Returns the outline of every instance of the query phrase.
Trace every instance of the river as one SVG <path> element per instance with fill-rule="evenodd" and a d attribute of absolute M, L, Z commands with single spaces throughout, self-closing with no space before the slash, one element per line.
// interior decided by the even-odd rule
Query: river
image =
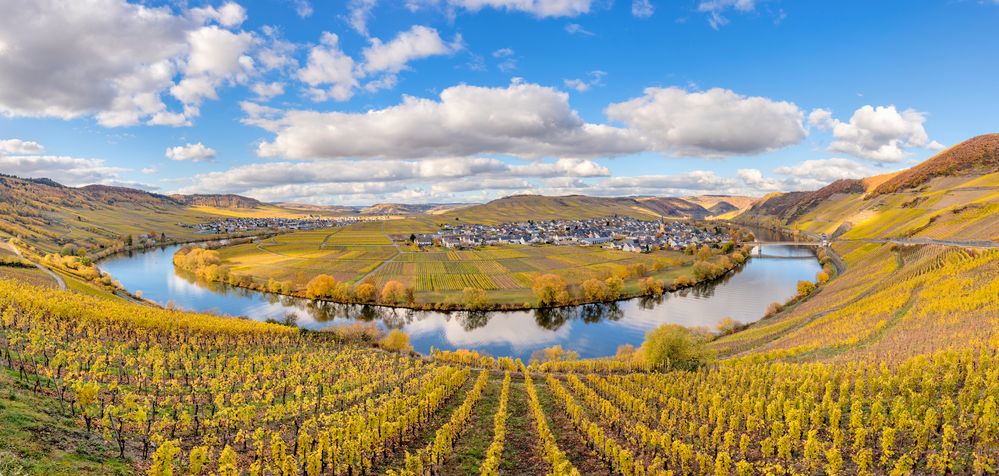
<path fill-rule="evenodd" d="M 416 351 L 427 354 L 432 347 L 440 349 L 466 348 L 485 352 L 491 355 L 519 357 L 526 361 L 534 351 L 556 345 L 578 352 L 582 358 L 610 356 L 623 344 L 640 345 L 646 331 L 664 323 L 712 328 L 726 316 L 745 323 L 758 320 L 771 302 L 783 302 L 795 294 L 798 280 L 812 280 L 821 267 L 808 248 L 765 245 L 761 257 L 754 257 L 737 271 L 716 282 L 664 295 L 661 299 L 636 298 L 609 304 L 586 305 L 550 310 L 474 313 L 417 311 L 370 306 L 315 303 L 308 300 L 275 295 L 214 283 L 204 283 L 174 269 L 171 258 L 180 245 L 114 256 L 100 262 L 100 268 L 118 279 L 127 290 L 142 292 L 143 297 L 164 305 L 170 303 L 182 309 L 265 320 L 294 320 L 300 328 L 315 329 L 356 321 L 374 321 L 382 328 L 399 328 L 407 332 Z"/>

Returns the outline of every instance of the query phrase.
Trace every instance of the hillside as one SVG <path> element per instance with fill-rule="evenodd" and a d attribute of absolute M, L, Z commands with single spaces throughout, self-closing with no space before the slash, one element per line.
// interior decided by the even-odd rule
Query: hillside
<path fill-rule="evenodd" d="M 710 214 L 707 210 L 698 205 L 678 198 L 656 197 L 627 198 L 623 197 L 596 197 L 579 195 L 563 196 L 515 195 L 494 200 L 485 204 L 470 206 L 440 215 L 448 219 L 457 218 L 464 221 L 480 223 L 495 223 L 526 220 L 579 219 L 595 218 L 619 215 L 645 219 L 693 217 L 702 218 Z"/>
<path fill-rule="evenodd" d="M 814 192 L 796 192 L 768 195 L 737 217 L 741 222 L 774 223 L 814 233 L 823 233 L 845 239 L 926 239 L 960 241 L 999 241 L 999 161 L 999 135 L 993 134 L 973 138 L 952 147 L 920 164 L 902 172 L 856 180 L 840 180 Z"/>
<path fill-rule="evenodd" d="M 192 206 L 202 206 L 218 208 L 246 208 L 248 209 L 257 208 L 262 204 L 258 200 L 234 194 L 206 194 L 183 195 L 176 194 L 170 196 L 175 200 L 185 205 Z"/>
<path fill-rule="evenodd" d="M 274 208 L 249 198 L 233 195 L 182 195 L 168 196 L 130 188 L 100 185 L 90 185 L 82 187 L 68 187 L 47 179 L 27 179 L 0 175 L 0 237 L 19 237 L 44 252 L 54 252 L 67 243 L 85 248 L 98 249 L 114 246 L 129 235 L 136 236 L 155 233 L 173 239 L 187 239 L 195 237 L 194 231 L 181 225 L 208 221 L 221 215 L 234 214 L 233 210 L 256 210 L 261 213 L 275 214 Z"/>
<path fill-rule="evenodd" d="M 917 187 L 937 177 L 985 174 L 999 170 L 999 134 L 985 134 L 962 142 L 945 150 L 916 166 L 906 170 L 881 184 L 871 192 L 870 197 L 874 198 L 880 195 L 896 192 Z"/>

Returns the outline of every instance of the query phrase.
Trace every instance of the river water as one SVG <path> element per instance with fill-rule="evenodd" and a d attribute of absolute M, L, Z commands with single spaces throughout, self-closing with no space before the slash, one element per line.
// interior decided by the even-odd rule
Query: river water
<path fill-rule="evenodd" d="M 485 352 L 491 355 L 519 357 L 526 361 L 534 351 L 557 344 L 577 352 L 584 358 L 613 355 L 621 344 L 640 345 L 647 330 L 664 323 L 675 323 L 687 326 L 706 326 L 712 328 L 726 316 L 745 323 L 758 320 L 771 302 L 783 302 L 795 294 L 798 280 L 812 280 L 821 267 L 809 249 L 801 247 L 764 245 L 761 257 L 754 257 L 737 271 L 716 282 L 668 294 L 659 299 L 637 298 L 609 304 L 584 305 L 558 309 L 480 313 L 415 311 L 372 306 L 315 303 L 308 300 L 275 295 L 214 283 L 205 283 L 175 269 L 171 259 L 178 245 L 110 257 L 100 263 L 100 268 L 115 277 L 130 291 L 142 291 L 143 297 L 164 305 L 171 303 L 179 308 L 262 320 L 273 319 L 281 321 L 291 318 L 302 328 L 315 329 L 357 321 L 372 321 L 382 328 L 399 328 L 407 332 L 416 351 L 426 353 L 433 347 L 440 349 L 466 348 Z"/>

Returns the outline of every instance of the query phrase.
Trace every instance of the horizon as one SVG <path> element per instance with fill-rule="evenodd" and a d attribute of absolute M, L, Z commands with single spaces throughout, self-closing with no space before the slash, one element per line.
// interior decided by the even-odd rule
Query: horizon
<path fill-rule="evenodd" d="M 773 192 L 815 190 L 838 179 L 867 177 L 905 169 L 964 139 L 999 129 L 991 112 L 999 106 L 988 79 L 999 75 L 999 66 L 986 60 L 999 5 L 986 1 L 930 2 L 918 9 L 856 1 L 816 5 L 774 0 L 692 0 L 670 3 L 647 0 L 491 1 L 439 0 L 319 2 L 205 1 L 193 2 L 98 0 L 62 10 L 47 0 L 24 5 L 7 0 L 0 36 L 0 173 L 51 179 L 66 186 L 117 185 L 163 194 L 237 194 L 268 203 L 335 205 L 482 203 L 513 195 L 629 197 L 721 194 L 760 197 Z M 960 71 L 968 74 L 933 74 L 929 71 Z"/>

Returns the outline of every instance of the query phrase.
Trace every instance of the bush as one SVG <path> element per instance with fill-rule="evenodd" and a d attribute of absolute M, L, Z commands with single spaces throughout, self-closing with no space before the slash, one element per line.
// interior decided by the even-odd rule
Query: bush
<path fill-rule="evenodd" d="M 694 284 L 694 280 L 690 276 L 686 275 L 681 275 L 674 279 L 672 284 L 674 288 L 679 288 L 686 287 L 690 286 Z"/>
<path fill-rule="evenodd" d="M 465 287 L 462 292 L 462 302 L 465 308 L 469 310 L 482 310 L 486 308 L 488 303 L 485 291 L 481 289 L 472 287 Z"/>
<path fill-rule="evenodd" d="M 693 332 L 689 329 L 677 324 L 664 324 L 648 332 L 642 345 L 639 350 L 641 358 L 650 366 L 660 368 L 677 368 L 692 369 L 705 364 L 710 361 L 710 354 L 704 346 L 708 339 L 704 336 Z"/>
<path fill-rule="evenodd" d="M 409 343 L 409 336 L 405 332 L 394 329 L 389 332 L 380 342 L 381 347 L 387 351 L 403 353 L 408 353 L 412 351 L 412 347 Z M 374 287 L 369 284 L 366 285 Z M 364 286 L 365 284 L 360 285 Z"/>
<path fill-rule="evenodd" d="M 319 274 L 313 278 L 307 283 L 306 290 L 306 296 L 311 299 L 328 299 L 333 297 L 334 291 L 337 288 L 338 284 L 337 280 L 333 277 L 325 274 Z"/>
<path fill-rule="evenodd" d="M 355 287 L 354 296 L 358 302 L 366 303 L 374 300 L 376 295 L 376 289 L 374 285 L 370 283 L 363 283 Z"/>
<path fill-rule="evenodd" d="M 565 281 L 560 276 L 552 274 L 545 274 L 535 278 L 532 288 L 532 290 L 537 298 L 539 306 L 549 306 L 569 303 L 569 296 L 566 287 Z"/>
<path fill-rule="evenodd" d="M 619 277 L 615 276 L 611 276 L 605 280 L 606 288 L 606 297 L 609 299 L 616 299 L 620 298 L 623 285 L 623 280 Z"/>
<path fill-rule="evenodd" d="M 726 335 L 734 333 L 742 329 L 744 325 L 738 321 L 735 320 L 730 317 L 726 317 L 716 325 L 716 329 L 720 335 Z"/>
<path fill-rule="evenodd" d="M 400 282 L 396 280 L 389 280 L 383 287 L 381 292 L 380 299 L 383 303 L 392 304 L 398 304 L 405 301 L 406 297 L 406 290 L 404 285 Z"/>
<path fill-rule="evenodd" d="M 811 294 L 816 288 L 815 284 L 809 281 L 799 280 L 797 286 L 797 294 L 801 297 L 805 297 Z"/>
<path fill-rule="evenodd" d="M 530 360 L 540 362 L 552 362 L 571 361 L 579 359 L 579 354 L 574 351 L 570 351 L 563 349 L 560 345 L 558 345 L 535 351 L 532 355 Z"/>
<path fill-rule="evenodd" d="M 584 298 L 588 301 L 600 301 L 607 298 L 607 286 L 605 282 L 595 279 L 588 279 L 581 284 L 582 290 L 583 288 Z"/>
<path fill-rule="evenodd" d="M 816 274 L 816 282 L 820 285 L 825 284 L 829 279 L 829 274 L 824 271 L 821 271 Z"/>
<path fill-rule="evenodd" d="M 643 295 L 659 296 L 663 294 L 665 290 L 665 283 L 661 280 L 653 277 L 649 277 L 641 280 L 639 284 L 640 293 Z"/>

